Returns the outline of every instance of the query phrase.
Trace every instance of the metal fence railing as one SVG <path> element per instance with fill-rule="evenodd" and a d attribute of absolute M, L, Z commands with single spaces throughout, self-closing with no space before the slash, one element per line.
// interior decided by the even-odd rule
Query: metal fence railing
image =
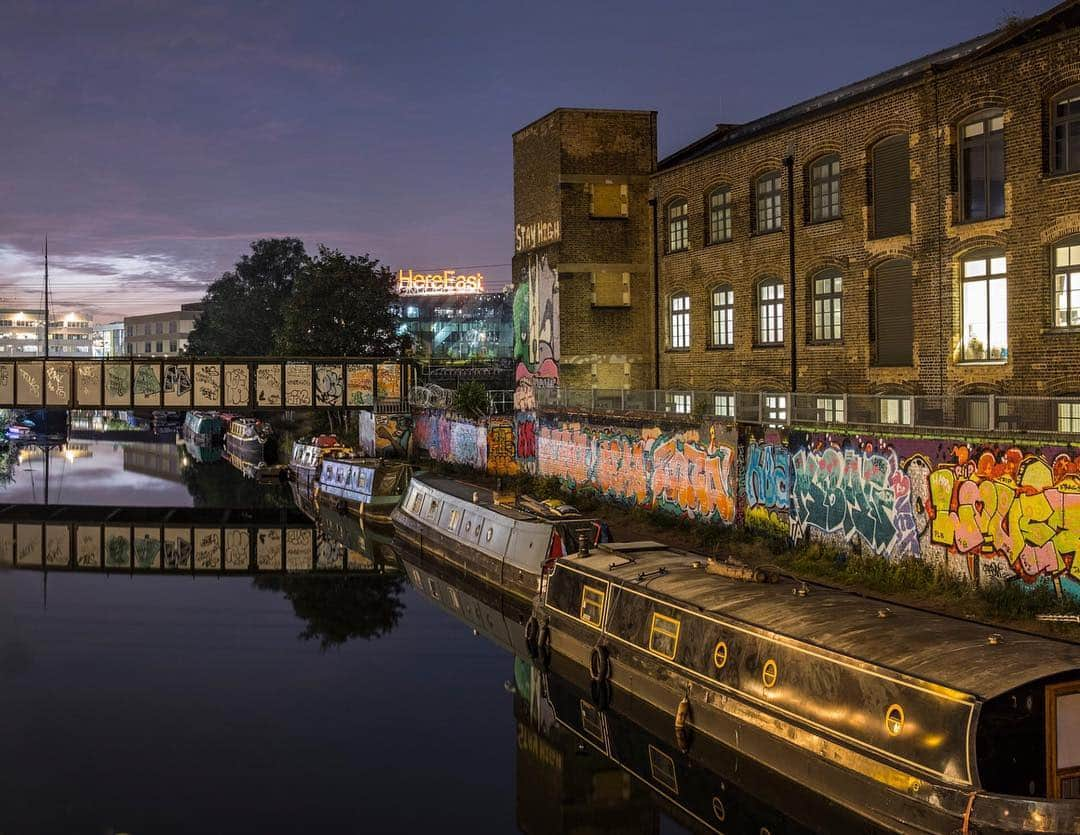
<path fill-rule="evenodd" d="M 812 425 L 820 427 L 863 426 L 958 430 L 976 432 L 1028 432 L 1057 435 L 1080 435 L 1080 397 L 1053 397 L 988 395 L 934 396 L 769 392 L 734 392 L 685 390 L 551 389 L 538 389 L 538 406 L 597 411 L 634 411 L 713 418 L 770 425 Z"/>

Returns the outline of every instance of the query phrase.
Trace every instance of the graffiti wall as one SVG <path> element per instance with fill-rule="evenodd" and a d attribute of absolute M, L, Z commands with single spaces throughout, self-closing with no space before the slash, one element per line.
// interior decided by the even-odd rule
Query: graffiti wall
<path fill-rule="evenodd" d="M 432 460 L 468 466 L 478 470 L 488 470 L 488 428 L 483 424 L 456 418 L 440 410 L 430 410 L 414 418 L 414 434 L 416 446 L 425 451 Z"/>
<path fill-rule="evenodd" d="M 361 411 L 358 418 L 359 424 L 359 447 L 363 455 L 384 457 L 405 458 L 409 452 L 409 446 L 412 435 L 413 419 L 411 415 L 375 414 L 369 411 Z"/>
<path fill-rule="evenodd" d="M 559 316 L 559 287 L 557 271 L 545 256 L 530 256 L 516 287 L 513 303 L 515 378 L 515 408 L 530 409 L 536 406 L 536 387 L 555 387 L 558 383 L 558 366 L 560 355 Z"/>

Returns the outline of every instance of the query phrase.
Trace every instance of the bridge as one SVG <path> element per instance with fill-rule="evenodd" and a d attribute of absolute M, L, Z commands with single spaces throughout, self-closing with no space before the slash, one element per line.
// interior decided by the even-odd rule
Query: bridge
<path fill-rule="evenodd" d="M 310 358 L 288 357 L 230 358 L 147 358 L 134 356 L 121 359 L 0 359 L 0 408 L 115 409 L 225 409 L 233 411 L 349 408 L 386 412 L 406 411 L 413 366 L 400 358 Z"/>
<path fill-rule="evenodd" d="M 341 546 L 332 531 L 324 531 L 296 508 L 248 510 L 205 508 L 117 508 L 109 506 L 65 505 L 46 506 L 13 504 L 0 507 L 0 568 L 178 574 L 264 574 L 290 572 L 360 573 L 385 570 L 388 566 L 385 549 L 372 549 L 372 556 Z"/>

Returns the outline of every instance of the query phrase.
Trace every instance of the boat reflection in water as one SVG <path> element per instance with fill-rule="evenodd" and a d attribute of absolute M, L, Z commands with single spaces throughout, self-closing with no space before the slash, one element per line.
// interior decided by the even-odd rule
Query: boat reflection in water
<path fill-rule="evenodd" d="M 405 573 L 418 592 L 515 656 L 513 688 L 517 734 L 518 824 L 523 832 L 613 831 L 642 833 L 659 832 L 661 816 L 668 816 L 692 831 L 762 835 L 797 833 L 884 832 L 855 813 L 711 739 L 675 731 L 675 716 L 625 694 L 602 710 L 593 696 L 589 669 L 556 654 L 546 671 L 530 663 L 526 629 L 530 609 L 525 603 L 455 569 L 398 548 Z"/>

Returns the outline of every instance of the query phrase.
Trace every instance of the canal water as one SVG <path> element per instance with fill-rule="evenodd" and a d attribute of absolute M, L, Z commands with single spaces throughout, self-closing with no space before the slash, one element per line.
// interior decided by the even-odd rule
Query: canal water
<path fill-rule="evenodd" d="M 46 565 L 0 572 L 0 835 L 31 833 L 522 832 L 741 832 L 745 833 L 872 831 L 819 799 L 810 805 L 775 784 L 735 785 L 732 775 L 680 754 L 668 734 L 648 731 L 648 718 L 607 716 L 602 733 L 576 683 L 540 672 L 512 653 L 514 625 L 496 599 L 443 577 L 430 566 L 368 571 L 248 574 L 48 569 Z M 242 511 L 290 508 L 294 500 L 287 486 L 257 484 L 222 462 L 202 464 L 166 435 L 157 442 L 80 441 L 48 450 L 49 506 L 93 505 L 136 513 L 143 508 L 215 508 Z M 45 505 L 45 450 L 10 450 L 0 468 L 0 504 Z M 617 751 L 648 751 L 648 767 Z M 785 809 L 767 801 L 789 796 Z"/>

